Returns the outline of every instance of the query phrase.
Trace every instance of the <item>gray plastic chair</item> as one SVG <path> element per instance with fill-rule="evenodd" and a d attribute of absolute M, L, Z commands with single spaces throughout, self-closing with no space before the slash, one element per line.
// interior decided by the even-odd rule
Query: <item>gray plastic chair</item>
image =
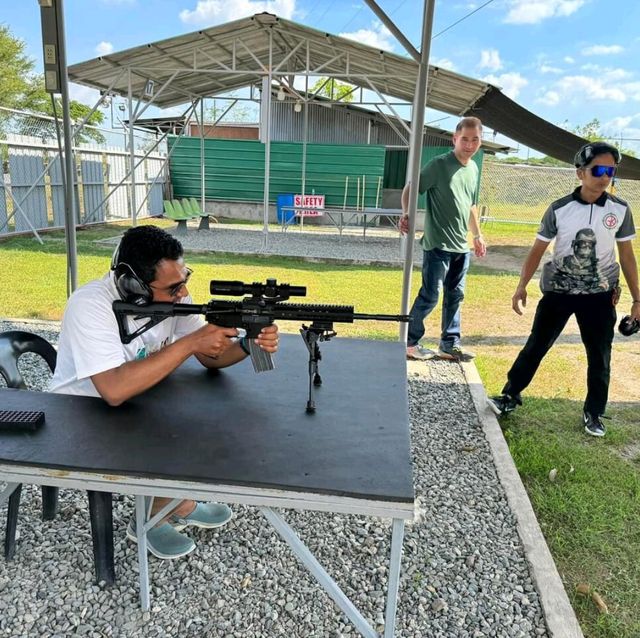
<path fill-rule="evenodd" d="M 0 334 L 0 373 L 9 388 L 21 389 L 26 390 L 28 388 L 18 367 L 18 361 L 21 355 L 28 353 L 34 353 L 40 355 L 46 362 L 52 372 L 55 368 L 57 357 L 57 353 L 54 347 L 42 337 L 28 332 L 20 331 L 7 331 Z M 8 500 L 7 518 L 4 548 L 4 555 L 6 560 L 11 559 L 15 552 L 15 538 L 21 491 L 22 486 L 18 485 Z M 42 486 L 42 496 L 43 520 L 51 520 L 55 518 L 58 505 L 58 487 Z"/>

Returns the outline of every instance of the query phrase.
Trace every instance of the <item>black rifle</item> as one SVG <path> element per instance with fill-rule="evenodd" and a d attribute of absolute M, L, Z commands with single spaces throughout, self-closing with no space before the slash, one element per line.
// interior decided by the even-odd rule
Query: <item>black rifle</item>
<path fill-rule="evenodd" d="M 409 315 L 396 315 L 355 313 L 353 306 L 339 305 L 284 303 L 289 297 L 306 295 L 306 287 L 277 283 L 275 279 L 267 279 L 265 283 L 257 282 L 250 284 L 239 281 L 212 280 L 210 284 L 211 295 L 245 296 L 241 301 L 234 301 L 213 299 L 205 304 L 194 304 L 159 302 L 142 305 L 120 301 L 113 301 L 113 308 L 117 321 L 122 343 L 127 344 L 168 317 L 198 314 L 204 315 L 207 322 L 218 326 L 242 328 L 246 331 L 247 343 L 256 373 L 274 368 L 271 354 L 263 351 L 254 341 L 263 327 L 273 324 L 276 320 L 290 320 L 302 322 L 312 322 L 308 326 L 303 323 L 300 333 L 309 352 L 309 396 L 307 404 L 307 412 L 315 412 L 313 388 L 322 384 L 317 365 L 321 359 L 319 342 L 329 341 L 336 334 L 333 323 L 352 323 L 356 320 L 409 321 Z M 127 316 L 132 316 L 136 319 L 148 318 L 147 322 L 129 333 Z"/>

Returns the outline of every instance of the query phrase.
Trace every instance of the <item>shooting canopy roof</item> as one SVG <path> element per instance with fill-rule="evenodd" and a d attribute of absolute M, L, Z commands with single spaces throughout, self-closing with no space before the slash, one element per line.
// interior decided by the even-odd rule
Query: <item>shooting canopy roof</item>
<path fill-rule="evenodd" d="M 261 81 L 271 66 L 273 78 L 279 79 L 297 75 L 329 76 L 368 89 L 376 88 L 380 93 L 412 103 L 414 97 L 419 64 L 413 59 L 378 49 L 265 13 L 260 13 L 250 17 L 103 56 L 70 66 L 68 70 L 70 80 L 105 92 L 113 83 L 112 92 L 122 96 L 128 95 L 129 77 L 133 96 L 142 99 L 148 79 L 154 82 L 154 105 L 164 108 L 228 92 Z M 508 98 L 496 86 L 430 65 L 426 106 L 457 116 L 476 114 L 493 129 L 540 152 L 571 163 L 578 148 L 585 141 L 531 113 Z M 626 156 L 618 173 L 622 177 L 640 180 L 640 160 Z"/>

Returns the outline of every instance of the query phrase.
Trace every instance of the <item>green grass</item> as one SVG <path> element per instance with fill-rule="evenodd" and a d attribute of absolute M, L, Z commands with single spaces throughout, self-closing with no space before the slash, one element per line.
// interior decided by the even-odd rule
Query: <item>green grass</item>
<path fill-rule="evenodd" d="M 640 412 L 637 399 L 640 386 L 640 361 L 637 338 L 615 342 L 609 411 L 608 434 L 602 441 L 585 437 L 579 425 L 585 382 L 586 361 L 575 324 L 569 324 L 560 342 L 550 351 L 525 395 L 525 405 L 504 421 L 505 435 L 565 585 L 587 638 L 638 638 L 640 634 Z M 402 276 L 398 268 L 350 266 L 305 262 L 291 258 L 188 254 L 186 258 L 195 271 L 190 289 L 195 300 L 207 299 L 209 279 L 241 279 L 254 282 L 269 277 L 308 287 L 307 303 L 353 304 L 359 312 L 397 313 L 400 302 Z M 541 296 L 534 281 L 529 286 L 530 303 L 524 317 L 516 316 L 509 303 L 519 276 L 511 269 L 495 270 L 479 263 L 469 273 L 463 316 L 464 341 L 477 352 L 476 363 L 488 393 L 500 391 L 510 366 L 529 333 L 535 302 Z M 6 276 L 0 295 L 0 316 L 60 319 L 65 304 L 65 246 L 63 233 L 46 234 L 44 247 L 29 238 L 0 241 L 0 267 Z M 80 284 L 105 274 L 113 249 L 96 245 L 93 240 L 116 236 L 124 227 L 113 225 L 78 232 Z M 536 233 L 533 226 L 495 223 L 483 227 L 492 251 L 522 258 Z M 398 325 L 372 322 L 338 326 L 339 335 L 389 339 L 397 339 Z M 576 585 L 586 583 L 603 597 L 609 608 L 609 615 L 599 614 L 591 599 L 576 595 Z M 437 310 L 427 322 L 427 338 L 436 343 L 440 318 Z M 629 297 L 625 292 L 619 312 L 627 312 Z M 549 470 L 558 469 L 556 482 L 549 481 Z M 417 293 L 419 274 L 414 272 L 413 293 Z M 281 326 L 285 331 L 295 332 L 296 324 Z"/>
<path fill-rule="evenodd" d="M 195 301 L 209 298 L 209 280 L 214 279 L 239 279 L 251 282 L 273 277 L 282 282 L 307 286 L 307 298 L 298 300 L 307 303 L 353 304 L 357 312 L 394 314 L 398 312 L 401 296 L 402 274 L 398 268 L 367 267 L 305 262 L 294 258 L 278 257 L 250 257 L 234 255 L 210 255 L 197 253 L 187 255 L 187 262 L 195 271 L 188 287 Z M 13 286 L 5 286 L 0 292 L 0 314 L 5 317 L 28 318 L 61 319 L 67 296 L 65 271 L 66 265 L 64 237 L 60 232 L 44 235 L 44 247 L 28 237 L 6 240 L 0 243 L 0 268 L 4 273 L 14 272 L 20 293 L 16 295 Z M 96 227 L 77 233 L 78 255 L 78 285 L 105 275 L 113 247 L 94 244 L 95 240 L 113 237 L 122 231 L 122 227 L 112 225 L 101 229 Z M 391 339 L 398 338 L 398 323 L 362 322 L 354 325 L 343 324 L 338 327 L 339 335 Z M 297 331 L 297 326 L 284 323 L 283 330 L 293 332 Z"/>

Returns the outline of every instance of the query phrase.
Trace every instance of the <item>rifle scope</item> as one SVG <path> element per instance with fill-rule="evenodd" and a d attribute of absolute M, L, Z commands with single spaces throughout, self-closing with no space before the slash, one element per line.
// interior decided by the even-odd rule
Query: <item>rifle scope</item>
<path fill-rule="evenodd" d="M 258 282 L 254 282 L 250 284 L 240 281 L 222 280 L 212 280 L 210 283 L 210 293 L 214 295 L 243 296 L 241 295 L 263 296 L 267 298 L 281 297 L 286 299 L 292 296 L 306 296 L 306 286 L 292 286 L 288 284 L 279 283 L 274 279 L 267 279 L 265 283 Z"/>

